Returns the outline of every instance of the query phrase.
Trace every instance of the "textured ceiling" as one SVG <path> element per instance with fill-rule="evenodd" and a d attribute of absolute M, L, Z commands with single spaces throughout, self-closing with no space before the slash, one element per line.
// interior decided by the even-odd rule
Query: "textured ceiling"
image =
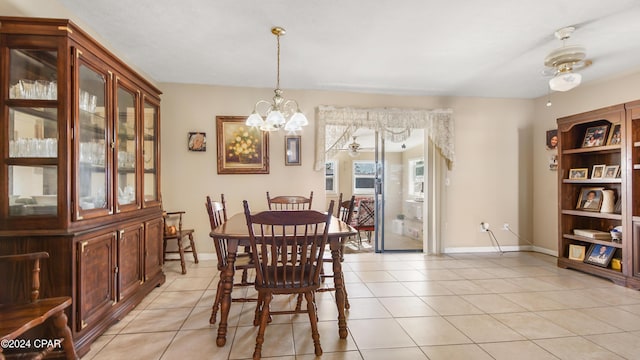
<path fill-rule="evenodd" d="M 288 32 L 281 40 L 281 88 L 286 89 L 319 89 L 411 95 L 535 98 L 546 94 L 548 77 L 542 75 L 544 57 L 552 50 L 563 44 L 553 36 L 555 30 L 570 25 L 578 28 L 567 44 L 582 44 L 594 65 L 581 71 L 584 83 L 640 70 L 640 2 L 636 0 L 450 0 L 446 1 L 426 0 L 154 0 L 57 0 L 80 20 L 101 36 L 115 52 L 145 72 L 157 82 L 172 82 L 274 88 L 276 80 L 276 38 L 269 32 L 272 26 L 283 26 Z"/>

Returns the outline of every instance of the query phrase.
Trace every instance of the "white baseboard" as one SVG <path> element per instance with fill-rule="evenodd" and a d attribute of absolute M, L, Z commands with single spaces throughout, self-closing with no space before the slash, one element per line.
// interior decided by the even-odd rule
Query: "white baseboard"
<path fill-rule="evenodd" d="M 502 246 L 501 248 L 504 252 L 527 251 L 537 252 L 556 257 L 557 257 L 559 252 L 536 246 L 526 245 L 518 245 L 516 246 Z M 497 247 L 492 247 L 461 247 L 445 248 L 443 253 L 455 254 L 456 253 L 481 253 L 498 252 Z M 198 253 L 199 260 L 217 260 L 216 253 Z M 179 259 L 179 254 L 169 254 L 167 258 L 175 259 Z M 187 260 L 188 258 L 192 254 L 187 254 Z"/>
<path fill-rule="evenodd" d="M 505 252 L 530 251 L 537 252 L 557 257 L 559 252 L 536 246 L 528 245 L 516 245 L 514 246 L 501 246 L 501 250 Z M 478 253 L 499 252 L 498 248 L 494 246 L 489 246 L 485 247 L 461 247 L 445 248 L 443 253 L 453 254 L 458 253 Z"/>

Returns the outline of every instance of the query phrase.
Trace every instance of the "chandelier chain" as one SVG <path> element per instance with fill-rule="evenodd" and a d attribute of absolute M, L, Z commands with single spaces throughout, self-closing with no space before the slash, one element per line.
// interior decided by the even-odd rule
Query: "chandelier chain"
<path fill-rule="evenodd" d="M 275 35 L 277 36 L 277 83 L 276 88 L 279 89 L 280 89 L 280 34 Z"/>

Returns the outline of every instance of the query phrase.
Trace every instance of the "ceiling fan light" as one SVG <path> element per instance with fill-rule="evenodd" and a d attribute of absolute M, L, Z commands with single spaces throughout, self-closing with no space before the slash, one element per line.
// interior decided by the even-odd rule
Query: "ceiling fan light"
<path fill-rule="evenodd" d="M 579 73 L 568 72 L 560 73 L 551 79 L 549 81 L 549 86 L 551 90 L 556 91 L 562 91 L 560 92 L 568 91 L 580 85 L 582 77 Z"/>

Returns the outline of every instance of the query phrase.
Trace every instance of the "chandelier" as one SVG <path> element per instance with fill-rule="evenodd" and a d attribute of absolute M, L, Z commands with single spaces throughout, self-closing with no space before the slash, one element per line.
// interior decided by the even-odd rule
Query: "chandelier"
<path fill-rule="evenodd" d="M 259 127 L 263 131 L 275 131 L 283 129 L 289 132 L 294 132 L 302 129 L 302 127 L 308 125 L 308 121 L 306 117 L 300 110 L 297 101 L 290 99 L 285 99 L 281 96 L 283 92 L 280 88 L 280 36 L 285 35 L 286 31 L 280 27 L 273 27 L 271 30 L 272 34 L 276 36 L 277 40 L 277 79 L 276 88 L 274 91 L 275 95 L 271 101 L 263 100 L 259 100 L 255 105 L 253 111 L 246 121 L 247 126 Z"/>

